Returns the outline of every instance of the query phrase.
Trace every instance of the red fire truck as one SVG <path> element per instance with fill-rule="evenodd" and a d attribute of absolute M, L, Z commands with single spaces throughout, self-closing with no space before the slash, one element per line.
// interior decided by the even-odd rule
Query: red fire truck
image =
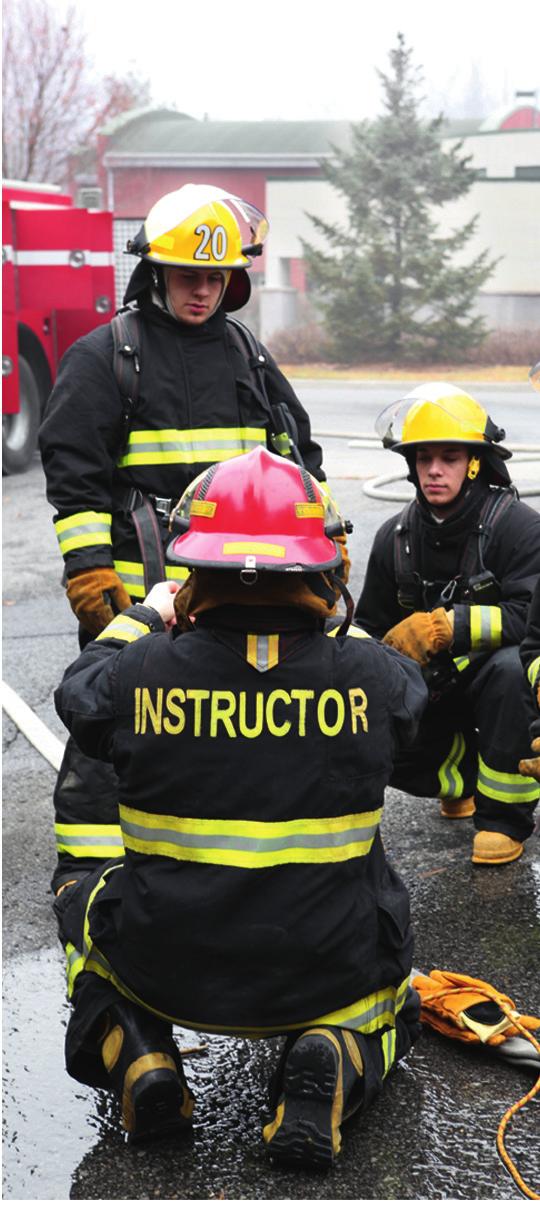
<path fill-rule="evenodd" d="M 6 180 L 3 184 L 2 224 L 3 304 L 3 354 L 2 445 L 4 474 L 24 471 L 34 455 L 41 416 L 63 354 L 73 341 L 99 324 L 109 321 L 114 311 L 114 263 L 111 213 L 75 206 L 70 196 L 52 185 Z"/>

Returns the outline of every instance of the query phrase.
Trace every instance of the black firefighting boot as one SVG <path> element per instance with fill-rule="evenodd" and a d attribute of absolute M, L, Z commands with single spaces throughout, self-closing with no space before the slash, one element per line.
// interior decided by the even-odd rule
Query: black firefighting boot
<path fill-rule="evenodd" d="M 333 1164 L 341 1148 L 340 1124 L 361 1106 L 364 1098 L 362 1057 L 354 1033 L 335 1027 L 316 1027 L 304 1033 L 290 1045 L 286 1045 L 274 1082 L 274 1099 L 278 1099 L 274 1118 L 263 1128 L 263 1140 L 271 1157 L 290 1164 L 324 1170 Z"/>
<path fill-rule="evenodd" d="M 171 1027 L 144 1010 L 126 1001 L 116 1003 L 107 1011 L 105 1021 L 106 1031 L 101 1041 L 101 1055 L 110 1080 L 110 1085 L 120 1098 L 122 1110 L 122 1124 L 128 1135 L 128 1141 L 134 1144 L 177 1132 L 190 1124 L 194 1105 L 194 1099 L 187 1085 L 179 1052 L 173 1040 Z"/>

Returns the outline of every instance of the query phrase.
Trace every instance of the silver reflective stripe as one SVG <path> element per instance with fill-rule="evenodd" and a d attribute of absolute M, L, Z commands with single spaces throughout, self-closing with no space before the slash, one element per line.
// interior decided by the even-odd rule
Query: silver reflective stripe
<path fill-rule="evenodd" d="M 390 995 L 386 998 L 378 999 L 360 1013 L 355 1014 L 340 1022 L 340 1026 L 345 1026 L 357 1030 L 364 1031 L 375 1030 L 379 1023 L 380 1016 L 387 1013 L 393 1017 L 396 1012 L 396 1003 L 394 997 Z"/>
<path fill-rule="evenodd" d="M 139 826 L 122 816 L 122 828 L 124 835 L 154 843 L 171 843 L 183 848 L 187 847 L 199 849 L 217 849 L 234 851 L 263 852 L 287 851 L 291 848 L 308 848 L 312 849 L 334 847 L 339 848 L 352 843 L 365 842 L 372 839 L 377 829 L 377 822 L 370 826 L 353 828 L 339 832 L 322 831 L 319 835 L 308 834 L 288 835 L 275 838 L 249 837 L 231 834 L 231 836 L 216 834 L 203 835 L 199 834 L 192 835 L 162 828 L 151 828 L 147 826 Z"/>
<path fill-rule="evenodd" d="M 534 778 L 511 773 L 500 772 L 489 767 L 479 755 L 479 770 L 477 782 L 478 789 L 486 796 L 496 800 L 510 804 L 536 801 L 540 794 L 540 786 Z"/>
<path fill-rule="evenodd" d="M 451 748 L 448 756 L 439 769 L 439 783 L 442 796 L 453 799 L 463 796 L 464 786 L 463 779 L 459 770 L 459 765 L 465 754 L 466 744 L 462 732 L 455 732 Z"/>

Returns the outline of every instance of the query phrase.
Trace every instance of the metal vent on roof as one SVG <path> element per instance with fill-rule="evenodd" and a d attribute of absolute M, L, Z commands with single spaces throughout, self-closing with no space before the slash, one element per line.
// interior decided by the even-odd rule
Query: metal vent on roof
<path fill-rule="evenodd" d="M 101 188 L 93 186 L 81 186 L 77 192 L 77 204 L 82 207 L 90 209 L 103 209 L 103 193 Z"/>

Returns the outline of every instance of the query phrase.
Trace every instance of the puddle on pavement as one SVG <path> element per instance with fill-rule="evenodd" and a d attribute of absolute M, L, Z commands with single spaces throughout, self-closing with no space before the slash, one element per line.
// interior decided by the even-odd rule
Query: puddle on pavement
<path fill-rule="evenodd" d="M 275 1168 L 266 1159 L 260 1139 L 267 1080 L 279 1047 L 279 1041 L 257 1043 L 174 1030 L 180 1048 L 208 1039 L 208 1055 L 185 1058 L 186 1074 L 197 1099 L 194 1131 L 171 1146 L 132 1149 L 125 1144 L 112 1097 L 72 1082 L 63 1069 L 63 1041 L 69 1012 L 64 995 L 63 959 L 58 950 L 46 950 L 8 963 L 4 977 L 5 1116 L 4 1199 L 324 1199 L 457 1198 L 503 1200 L 520 1196 L 496 1153 L 496 1128 L 505 1109 L 530 1088 L 533 1078 L 426 1032 L 365 1116 L 356 1117 L 343 1130 L 343 1150 L 335 1170 L 323 1177 Z M 540 1158 L 536 1141 L 540 1104 L 532 1103 L 511 1122 L 506 1143 L 524 1179 L 540 1191 Z"/>

